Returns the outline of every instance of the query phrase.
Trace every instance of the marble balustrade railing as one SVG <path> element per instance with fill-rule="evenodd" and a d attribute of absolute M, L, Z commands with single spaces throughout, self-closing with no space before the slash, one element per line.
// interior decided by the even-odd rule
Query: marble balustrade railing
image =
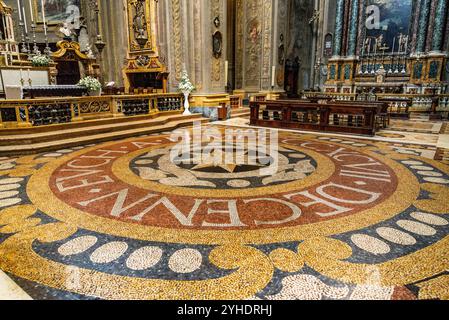
<path fill-rule="evenodd" d="M 107 117 L 134 116 L 183 111 L 184 97 L 180 94 L 147 94 L 145 95 L 96 96 L 24 100 L 0 100 L 0 128 L 13 128 L 38 126 L 59 124 Z"/>
<path fill-rule="evenodd" d="M 410 111 L 421 112 L 428 112 L 432 110 L 432 98 L 435 96 L 428 94 L 374 94 L 375 100 L 388 98 L 395 99 L 409 99 L 413 102 L 410 107 Z M 344 101 L 357 100 L 359 95 L 355 94 L 335 93 L 306 92 L 302 95 L 306 98 L 325 96 Z M 439 106 L 437 107 L 437 111 L 449 111 L 449 94 L 438 94 L 439 100 Z"/>

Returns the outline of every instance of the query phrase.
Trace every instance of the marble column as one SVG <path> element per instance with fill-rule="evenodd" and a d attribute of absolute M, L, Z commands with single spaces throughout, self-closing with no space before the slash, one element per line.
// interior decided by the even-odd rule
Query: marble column
<path fill-rule="evenodd" d="M 358 28 L 359 6 L 359 0 L 352 0 L 352 5 L 350 21 L 349 40 L 348 52 L 348 56 L 354 56 L 356 51 L 357 42 Z"/>
<path fill-rule="evenodd" d="M 416 51 L 417 53 L 421 53 L 424 52 L 425 48 L 426 39 L 429 20 L 430 6 L 431 0 L 421 0 L 421 9 L 419 21 L 419 27 L 417 40 Z"/>
<path fill-rule="evenodd" d="M 432 46 L 432 51 L 438 52 L 442 50 L 443 38 L 444 31 L 446 18 L 447 2 L 447 0 L 439 0 L 437 5 L 436 12 L 434 28 Z"/>
<path fill-rule="evenodd" d="M 345 0 L 337 0 L 336 21 L 334 36 L 334 43 L 333 54 L 334 56 L 338 56 L 341 54 L 342 44 L 343 25 L 344 13 L 344 8 Z"/>

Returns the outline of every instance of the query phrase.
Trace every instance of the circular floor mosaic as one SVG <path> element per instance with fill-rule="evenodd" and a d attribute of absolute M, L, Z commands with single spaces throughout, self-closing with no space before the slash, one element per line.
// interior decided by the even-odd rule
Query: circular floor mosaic
<path fill-rule="evenodd" d="M 232 159 L 243 158 L 243 163 L 236 161 L 218 162 L 217 149 L 210 149 L 209 160 L 198 163 L 190 161 L 207 146 L 191 146 L 189 160 L 179 153 L 172 157 L 174 142 L 167 136 L 151 136 L 62 151 L 56 153 L 1 160 L 0 177 L 0 268 L 24 282 L 36 284 L 57 296 L 65 294 L 112 299 L 381 299 L 448 298 L 449 268 L 449 167 L 432 160 L 396 152 L 382 143 L 279 132 L 279 147 L 257 153 L 254 146 L 242 150 L 237 143 L 226 147 Z M 258 154 L 254 161 L 248 161 L 250 154 Z"/>

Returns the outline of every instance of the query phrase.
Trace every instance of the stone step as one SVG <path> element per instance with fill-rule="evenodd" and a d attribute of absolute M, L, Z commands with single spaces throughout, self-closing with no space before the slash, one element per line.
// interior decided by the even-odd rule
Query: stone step
<path fill-rule="evenodd" d="M 119 131 L 115 131 L 103 133 L 97 133 L 84 136 L 71 137 L 67 137 L 64 139 L 57 139 L 45 142 L 38 142 L 29 144 L 25 143 L 20 144 L 0 146 L 0 156 L 14 156 L 34 154 L 44 152 L 49 152 L 72 147 L 122 139 L 163 132 L 171 131 L 177 128 L 192 126 L 194 121 L 199 121 L 203 123 L 209 122 L 210 120 L 197 115 L 195 116 L 189 116 L 172 120 L 169 116 L 166 122 L 162 121 L 156 122 L 145 127 L 134 128 L 130 128 Z"/>
<path fill-rule="evenodd" d="M 153 126 L 162 125 L 170 121 L 193 119 L 191 120 L 201 119 L 201 115 L 184 116 L 178 113 L 175 115 L 166 115 L 155 118 L 132 118 L 125 122 L 120 121 L 116 123 L 104 123 L 92 122 L 88 127 L 85 122 L 80 122 L 81 126 L 79 127 L 74 127 L 71 125 L 66 127 L 62 126 L 50 127 L 54 128 L 50 131 L 40 132 L 35 133 L 31 130 L 24 134 L 21 134 L 0 136 L 0 146 L 31 144 L 55 141 L 61 139 L 74 138 L 91 135 L 105 133 L 135 129 L 144 128 Z"/>
<path fill-rule="evenodd" d="M 244 117 L 249 117 L 250 115 L 250 109 L 248 108 L 241 108 L 239 109 L 232 109 L 231 112 L 231 118 Z"/>
<path fill-rule="evenodd" d="M 114 117 L 110 116 L 96 119 L 85 120 L 83 121 L 49 125 L 26 128 L 0 128 L 0 136 L 11 135 L 17 135 L 35 133 L 52 132 L 56 130 L 63 130 L 73 128 L 79 128 L 90 127 L 98 125 L 103 125 L 123 123 L 133 121 L 140 121 L 154 119 L 161 116 L 157 115 L 143 115 L 124 117 Z M 179 111 L 165 112 L 164 115 L 179 115 Z"/>

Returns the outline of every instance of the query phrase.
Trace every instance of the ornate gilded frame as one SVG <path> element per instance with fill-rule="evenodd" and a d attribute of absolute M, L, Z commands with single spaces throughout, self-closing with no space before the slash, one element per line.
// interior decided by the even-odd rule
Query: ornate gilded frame
<path fill-rule="evenodd" d="M 126 0 L 128 32 L 128 48 L 130 53 L 136 53 L 136 54 L 149 51 L 152 52 L 156 52 L 155 33 L 155 29 L 153 21 L 155 21 L 156 7 L 157 0 Z M 141 39 L 139 39 L 139 32 L 138 27 L 142 28 Z M 139 26 L 136 24 L 142 24 Z M 142 40 L 145 40 L 143 44 Z"/>

